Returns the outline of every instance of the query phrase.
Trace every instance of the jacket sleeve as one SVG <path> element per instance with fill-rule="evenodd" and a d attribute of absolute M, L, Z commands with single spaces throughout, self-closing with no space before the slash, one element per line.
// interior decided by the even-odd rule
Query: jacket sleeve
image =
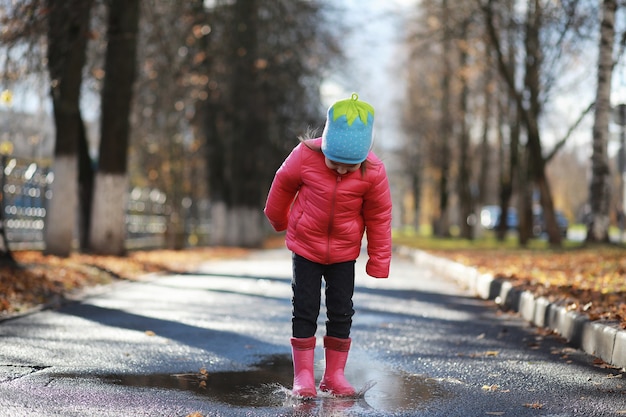
<path fill-rule="evenodd" d="M 269 191 L 264 211 L 266 216 L 273 228 L 277 231 L 283 231 L 287 229 L 289 213 L 292 203 L 296 196 L 301 184 L 301 170 L 302 146 L 300 143 L 285 160 L 276 173 Z"/>
<path fill-rule="evenodd" d="M 368 275 L 377 278 L 388 278 L 392 253 L 391 229 L 392 211 L 392 203 L 388 179 L 384 166 L 381 162 L 379 173 L 375 178 L 372 186 L 365 196 L 363 209 L 367 238 L 367 250 L 369 258 L 366 265 L 366 271 Z"/>

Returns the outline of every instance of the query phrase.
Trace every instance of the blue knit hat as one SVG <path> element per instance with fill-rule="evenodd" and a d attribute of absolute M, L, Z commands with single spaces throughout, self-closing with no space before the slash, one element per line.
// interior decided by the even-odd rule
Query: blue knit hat
<path fill-rule="evenodd" d="M 338 101 L 331 106 L 328 111 L 326 124 L 322 136 L 322 151 L 327 158 L 335 162 L 350 164 L 358 164 L 365 160 L 372 146 L 373 138 L 374 108 L 368 103 L 358 100 L 358 95 L 354 92 L 350 98 Z"/>

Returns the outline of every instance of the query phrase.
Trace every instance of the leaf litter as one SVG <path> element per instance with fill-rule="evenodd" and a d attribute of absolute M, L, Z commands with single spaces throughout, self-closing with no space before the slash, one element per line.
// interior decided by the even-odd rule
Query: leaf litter
<path fill-rule="evenodd" d="M 613 322 L 621 328 L 626 330 L 626 248 L 609 245 L 556 250 L 450 250 L 431 251 L 436 255 L 447 258 L 468 266 L 474 267 L 482 273 L 486 273 L 509 282 L 517 289 L 529 291 L 537 297 L 543 297 L 556 304 L 564 306 L 569 310 L 585 314 L 592 320 L 601 320 Z"/>
<path fill-rule="evenodd" d="M 216 247 L 180 250 L 160 250 L 131 252 L 123 257 L 94 255 L 75 253 L 66 258 L 43 254 L 39 251 L 17 251 L 12 253 L 18 265 L 0 264 L 0 319 L 47 306 L 54 306 L 80 295 L 82 291 L 109 284 L 121 280 L 140 280 L 148 274 L 155 273 L 184 273 L 194 271 L 201 263 L 214 259 L 222 259 L 240 257 L 249 252 L 245 249 Z"/>

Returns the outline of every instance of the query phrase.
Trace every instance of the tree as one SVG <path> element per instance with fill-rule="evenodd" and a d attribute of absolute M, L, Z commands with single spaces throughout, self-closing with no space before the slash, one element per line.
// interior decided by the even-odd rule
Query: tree
<path fill-rule="evenodd" d="M 588 225 L 587 241 L 594 242 L 608 242 L 609 238 L 608 232 L 610 221 L 610 174 L 608 154 L 609 118 L 611 110 L 610 96 L 613 67 L 613 52 L 615 33 L 615 17 L 617 6 L 617 0 L 603 0 L 602 5 L 602 22 L 600 28 L 600 35 L 595 110 L 593 130 L 592 176 L 590 186 L 589 204 L 591 209 Z"/>
<path fill-rule="evenodd" d="M 5 204 L 4 193 L 0 193 L 0 266 L 9 265 L 14 266 L 16 262 L 9 245 L 6 231 L 5 212 Z M 12 98 L 12 93 L 8 90 L 3 91 L 1 100 L 3 104 L 7 104 L 10 106 Z M 4 168 L 6 167 L 7 159 L 6 155 L 2 154 L 0 157 L 0 167 Z M 4 187 L 6 182 L 5 173 L 2 173 L 2 181 L 0 184 Z"/>
<path fill-rule="evenodd" d="M 211 81 L 207 85 L 207 99 L 196 120 L 203 122 L 197 129 L 206 139 L 206 146 L 212 227 L 211 240 L 212 245 L 259 246 L 264 236 L 262 209 L 274 173 L 288 152 L 297 144 L 296 137 L 309 126 L 323 120 L 319 98 L 319 88 L 323 71 L 333 57 L 338 55 L 335 43 L 324 30 L 324 19 L 316 2 L 300 1 L 239 0 L 235 2 L 219 3 L 207 16 L 212 32 L 207 42 L 207 55 L 213 58 L 204 68 Z"/>
<path fill-rule="evenodd" d="M 2 22 L 4 29 L 0 42 L 7 51 L 2 67 L 6 70 L 3 75 L 14 81 L 26 79 L 33 76 L 43 80 L 47 79 L 46 70 L 52 78 L 66 70 L 59 67 L 64 65 L 62 60 L 70 57 L 64 53 L 55 55 L 59 62 L 54 62 L 55 68 L 48 68 L 51 60 L 43 58 L 50 52 L 49 45 L 55 48 L 59 46 L 59 40 L 50 42 L 48 37 L 60 35 L 63 30 L 73 30 L 68 21 L 63 21 L 63 14 L 72 4 L 55 3 L 58 10 L 54 10 L 48 7 L 48 3 L 37 0 L 20 0 L 11 2 L 11 6 L 4 9 Z M 85 249 L 87 245 L 87 234 L 89 227 L 93 182 L 93 166 L 89 153 L 87 137 L 82 119 L 78 123 L 78 195 L 78 233 L 80 249 Z M 94 30 L 86 30 L 87 47 L 94 36 Z M 55 239 L 51 238 L 50 247 L 58 246 L 61 242 L 56 239 L 60 236 L 55 232 Z M 64 210 L 52 210 L 51 217 L 64 215 Z M 92 80 L 83 69 L 83 80 L 78 79 L 84 87 L 85 76 L 87 81 Z M 71 230 L 64 234 L 67 239 L 73 239 L 75 231 Z M 76 45 L 72 52 L 79 54 L 81 45 Z M 51 31 L 51 25 L 65 25 Z M 69 220 L 63 227 L 75 227 Z M 56 254 L 68 253 L 67 249 L 63 249 Z M 56 227 L 61 227 L 61 223 L 54 221 Z M 91 64 L 88 56 L 85 64 Z M 71 246 L 71 242 L 66 242 L 64 246 Z M 50 18 L 58 14 L 55 21 Z M 89 12 L 84 17 L 89 20 Z M 65 202 L 60 202 L 59 206 L 64 206 Z M 89 1 L 83 5 L 89 6 Z"/>
<path fill-rule="evenodd" d="M 469 116 L 469 96 L 470 92 L 469 79 L 469 42 L 462 42 L 459 46 L 459 60 L 460 70 L 459 79 L 460 83 L 459 106 L 459 137 L 458 137 L 459 157 L 458 192 L 460 203 L 460 236 L 467 239 L 472 239 L 474 234 L 473 227 L 471 219 L 474 215 L 474 195 L 472 195 L 472 176 L 470 160 L 470 154 L 471 148 L 469 126 L 468 120 Z M 469 22 L 465 20 L 460 24 L 462 37 L 467 39 Z"/>
<path fill-rule="evenodd" d="M 416 24 L 416 35 L 411 34 L 411 47 L 405 127 L 411 133 L 407 136 L 423 142 L 418 146 L 423 154 L 423 189 L 427 196 L 431 190 L 436 196 L 436 207 L 432 214 L 434 234 L 442 236 L 451 234 L 450 226 L 456 224 L 462 238 L 474 237 L 473 223 L 476 218 L 474 208 L 477 202 L 487 200 L 486 191 L 490 168 L 491 150 L 489 142 L 492 114 L 493 78 L 487 63 L 491 61 L 488 50 L 484 45 L 483 33 L 479 28 L 476 10 L 470 3 L 454 4 L 444 0 L 422 1 L 420 19 Z M 478 131 L 477 120 L 481 120 L 482 144 L 473 133 Z M 412 176 L 415 165 L 406 163 L 407 175 Z M 474 163 L 473 158 L 480 145 L 480 163 Z M 428 204 L 427 199 L 422 199 L 423 203 Z"/>
<path fill-rule="evenodd" d="M 90 249 L 99 254 L 122 255 L 125 251 L 125 228 L 126 196 L 128 191 L 127 174 L 127 158 L 130 127 L 130 112 L 132 95 L 136 72 L 136 51 L 139 14 L 139 0 L 110 0 L 108 13 L 107 44 L 104 85 L 102 91 L 101 131 L 98 169 L 95 180 L 94 202 L 92 208 L 92 218 L 90 236 Z"/>
<path fill-rule="evenodd" d="M 441 7 L 441 18 L 443 34 L 443 49 L 441 57 L 443 63 L 442 67 L 443 71 L 441 79 L 440 124 L 441 133 L 440 140 L 440 161 L 439 196 L 439 217 L 435 224 L 435 234 L 439 236 L 445 236 L 449 234 L 450 219 L 449 206 L 449 181 L 451 158 L 450 143 L 453 130 L 453 123 L 451 107 L 452 95 L 452 75 L 453 69 L 450 54 L 454 53 L 451 47 L 452 43 L 452 21 L 450 14 L 451 12 L 447 0 L 443 0 Z"/>
<path fill-rule="evenodd" d="M 504 42 L 499 24 L 506 26 L 506 19 L 503 24 L 498 17 L 501 5 L 491 0 L 482 5 L 490 40 L 496 54 L 499 72 L 506 84 L 517 109 L 526 134 L 526 142 L 519 189 L 521 207 L 520 218 L 520 242 L 524 245 L 530 235 L 529 231 L 532 223 L 530 206 L 532 191 L 528 186 L 533 185 L 537 189 L 545 220 L 550 245 L 560 246 L 561 238 L 556 221 L 550 186 L 545 172 L 547 159 L 544 155 L 542 146 L 540 124 L 545 105 L 558 77 L 557 64 L 564 54 L 563 49 L 572 44 L 570 37 L 577 36 L 584 24 L 586 11 L 581 11 L 578 2 L 566 2 L 557 8 L 537 0 L 528 0 L 525 5 L 525 17 L 522 22 L 524 28 L 522 41 L 524 57 L 523 65 L 507 62 L 506 47 L 511 46 Z M 512 64 L 523 70 L 523 74 L 514 75 L 511 70 Z M 556 47 L 548 47 L 550 38 L 554 41 Z M 546 66 L 546 60 L 552 64 Z M 520 86 L 518 80 L 523 80 Z"/>
<path fill-rule="evenodd" d="M 92 0 L 47 0 L 48 42 L 47 49 L 48 67 L 51 83 L 50 93 L 52 100 L 56 132 L 53 170 L 55 177 L 51 187 L 54 196 L 48 209 L 45 234 L 46 252 L 59 256 L 68 256 L 71 252 L 76 220 L 76 211 L 78 200 L 78 144 L 84 139 L 84 129 L 79 104 L 82 79 L 82 71 L 85 64 L 91 6 Z"/>

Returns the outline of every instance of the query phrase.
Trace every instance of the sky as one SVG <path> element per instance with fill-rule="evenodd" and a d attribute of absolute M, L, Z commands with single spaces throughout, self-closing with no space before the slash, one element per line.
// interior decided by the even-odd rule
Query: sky
<path fill-rule="evenodd" d="M 351 30 L 344 39 L 343 45 L 348 67 L 344 72 L 352 75 L 348 78 L 340 74 L 329 77 L 322 87 L 322 101 L 328 107 L 335 101 L 349 97 L 354 92 L 359 93 L 359 98 L 373 105 L 375 109 L 375 138 L 376 146 L 381 148 L 394 147 L 400 143 L 401 132 L 397 110 L 398 103 L 403 97 L 402 60 L 405 55 L 399 51 L 402 45 L 402 30 L 403 18 L 416 10 L 416 0 L 390 0 L 386 1 L 368 0 L 346 0 L 340 3 L 347 12 L 344 17 Z"/>

